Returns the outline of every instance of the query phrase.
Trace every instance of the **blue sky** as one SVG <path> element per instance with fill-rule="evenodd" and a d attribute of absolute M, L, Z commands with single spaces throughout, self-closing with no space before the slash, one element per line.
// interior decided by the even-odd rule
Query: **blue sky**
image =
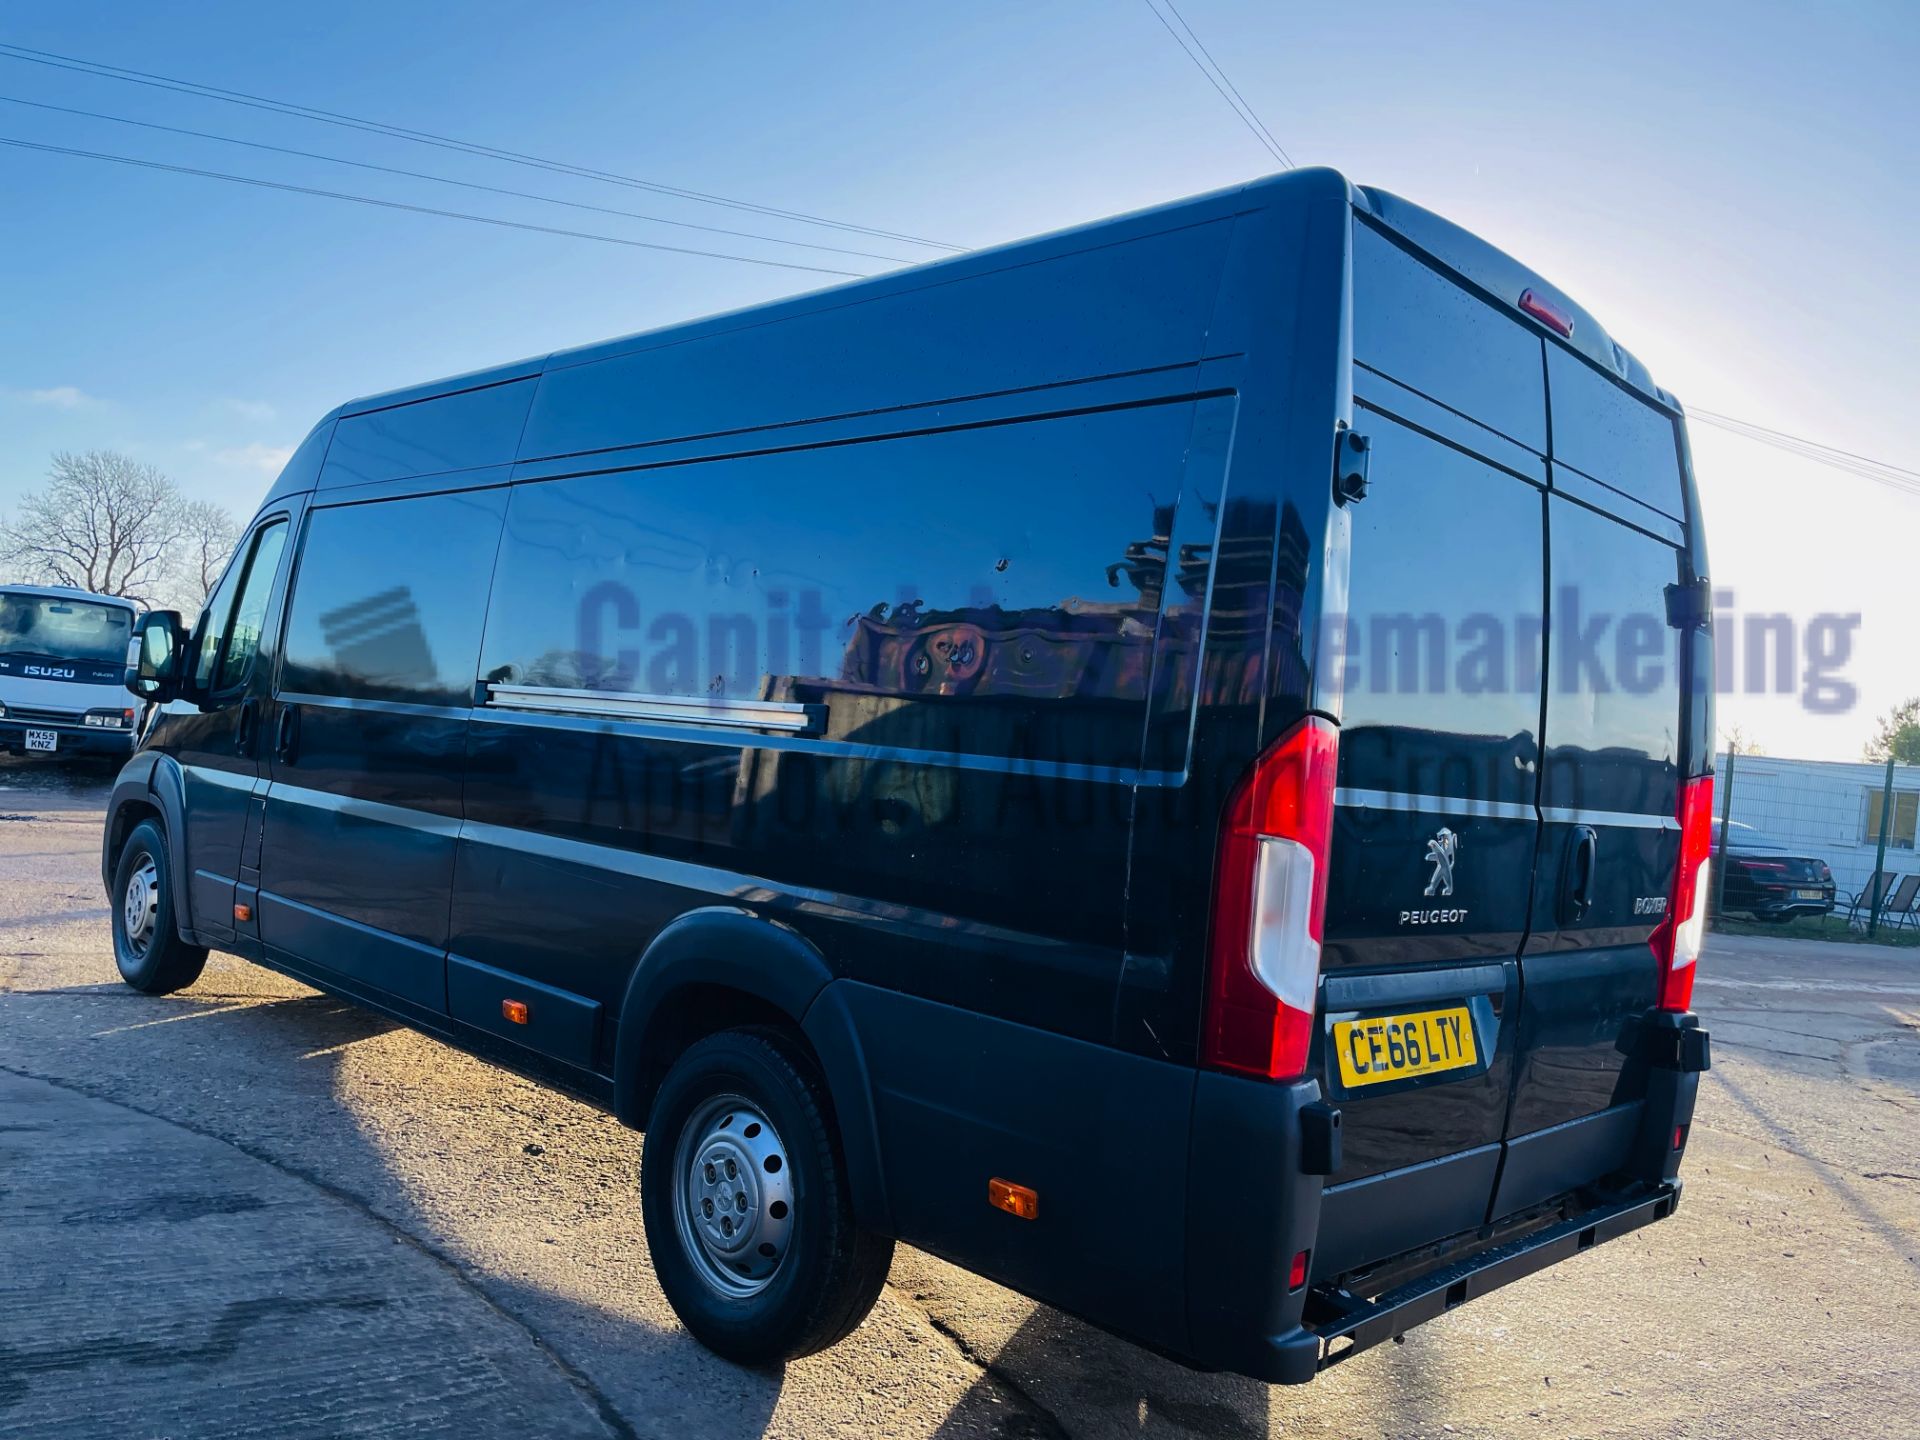
<path fill-rule="evenodd" d="M 1799 9 L 1765 4 L 1342 6 L 1179 0 L 1183 13 L 1293 158 L 1399 192 L 1488 236 L 1576 296 L 1686 401 L 1920 469 L 1917 295 L 1920 10 L 1907 2 Z M 249 4 L 73 4 L 0 8 L 0 41 L 326 108 L 675 185 L 969 245 L 1000 241 L 1211 188 L 1277 168 L 1139 0 L 949 5 L 331 4 L 318 12 Z M 162 466 L 190 491 L 247 512 L 312 419 L 347 397 L 811 288 L 830 277 L 511 231 L 0 146 L 0 511 L 42 480 L 51 450 L 111 445 Z M 1852 757 L 1876 711 L 1920 687 L 1910 572 L 1920 554 L 1920 502 L 1698 425 L 1693 434 L 1718 581 L 1747 609 L 1862 612 L 1854 715 L 1810 717 L 1793 697 L 1734 697 L 1722 713 L 1775 752 Z M 936 252 L 549 173 L 3 58 L 0 96 L 121 115 L 690 221 L 919 258 Z M 537 204 L 0 102 L 0 135 L 526 221 L 828 266 L 885 264 Z"/>

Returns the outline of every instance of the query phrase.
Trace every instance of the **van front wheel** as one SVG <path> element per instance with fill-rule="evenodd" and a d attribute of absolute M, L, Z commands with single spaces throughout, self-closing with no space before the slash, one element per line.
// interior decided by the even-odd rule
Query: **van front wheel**
<path fill-rule="evenodd" d="M 111 925 L 116 964 L 123 981 L 138 992 L 154 995 L 168 994 L 191 985 L 201 974 L 209 954 L 205 948 L 186 944 L 179 936 L 164 834 L 150 819 L 135 827 L 116 864 L 111 909 Z"/>
<path fill-rule="evenodd" d="M 643 1218 L 654 1267 L 670 1304 L 696 1339 L 728 1360 L 758 1365 L 798 1358 L 833 1345 L 859 1325 L 876 1301 L 890 1266 L 894 1242 L 856 1225 L 824 1081 L 809 1055 L 779 1032 L 759 1029 L 722 1032 L 693 1044 L 671 1068 L 655 1100 L 646 1133 L 641 1180 Z"/>

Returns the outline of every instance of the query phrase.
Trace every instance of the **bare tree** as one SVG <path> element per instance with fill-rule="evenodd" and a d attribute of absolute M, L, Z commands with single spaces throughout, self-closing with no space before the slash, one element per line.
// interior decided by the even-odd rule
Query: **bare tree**
<path fill-rule="evenodd" d="M 145 606 L 165 587 L 188 528 L 187 508 L 172 481 L 157 469 L 112 451 L 54 454 L 47 488 L 25 498 L 15 518 L 0 524 L 0 561 L 26 579 L 126 598 Z"/>
<path fill-rule="evenodd" d="M 1720 732 L 1721 746 L 1730 753 L 1752 756 L 1766 754 L 1764 746 L 1750 736 L 1741 724 L 1736 723 L 1722 728 Z"/>
<path fill-rule="evenodd" d="M 181 509 L 184 532 L 173 563 L 166 600 L 188 617 L 197 614 L 205 605 L 239 538 L 239 525 L 227 510 L 211 502 L 184 502 Z"/>

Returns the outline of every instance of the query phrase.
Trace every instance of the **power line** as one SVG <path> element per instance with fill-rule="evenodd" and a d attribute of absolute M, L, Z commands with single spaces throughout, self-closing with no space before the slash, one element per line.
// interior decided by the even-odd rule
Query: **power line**
<path fill-rule="evenodd" d="M 1690 406 L 1687 411 L 1689 417 L 1706 419 L 1710 423 L 1722 423 L 1760 432 L 1780 440 L 1806 446 L 1916 481 L 1920 481 L 1920 471 L 1905 468 L 1797 436 L 1733 417 Z"/>
<path fill-rule="evenodd" d="M 1293 169 L 1294 163 L 1288 154 L 1231 80 L 1171 0 L 1162 1 L 1214 69 L 1245 113 L 1254 123 L 1281 160 Z"/>
<path fill-rule="evenodd" d="M 1878 482 L 1905 493 L 1920 494 L 1920 476 L 1896 466 L 1836 449 L 1802 437 L 1794 436 L 1731 417 L 1716 416 L 1709 412 L 1689 411 L 1690 417 L 1737 435 L 1845 472 Z"/>
<path fill-rule="evenodd" d="M 524 231 L 585 239 L 661 252 L 690 255 L 833 276 L 864 278 L 863 273 L 632 239 L 449 210 L 123 156 L 59 146 L 0 136 L 0 144 L 20 149 L 121 164 L 163 172 L 213 179 L 232 183 Z"/>
<path fill-rule="evenodd" d="M 173 126 L 111 114 L 0 95 L 2 102 L 260 150 L 567 207 L 711 233 L 901 264 L 917 263 L 905 257 L 818 244 L 783 237 L 695 223 L 491 185 L 260 142 L 222 134 Z"/>
<path fill-rule="evenodd" d="M 959 252 L 964 246 L 670 185 L 524 153 L 271 98 L 0 42 L 1 57 L 271 112 L 521 165 L 605 182 L 792 221 Z"/>
<path fill-rule="evenodd" d="M 1920 496 L 1920 472 L 1831 447 L 1809 439 L 1709 411 L 1689 408 L 1688 417 L 1750 440 L 1879 484 L 1903 495 Z"/>
<path fill-rule="evenodd" d="M 1198 69 L 1254 137 L 1275 159 L 1292 168 L 1292 162 L 1269 135 L 1250 110 L 1243 110 L 1244 101 L 1236 102 L 1220 82 L 1226 79 L 1223 71 L 1217 80 L 1214 73 L 1186 42 L 1151 0 L 1142 0 L 1174 41 Z"/>

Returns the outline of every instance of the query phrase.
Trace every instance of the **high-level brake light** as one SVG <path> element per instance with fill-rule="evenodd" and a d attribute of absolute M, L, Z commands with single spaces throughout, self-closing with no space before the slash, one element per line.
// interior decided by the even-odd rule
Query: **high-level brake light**
<path fill-rule="evenodd" d="M 1559 306 L 1532 289 L 1526 289 L 1522 294 L 1519 301 L 1520 309 L 1562 336 L 1570 338 L 1573 333 L 1575 324 L 1574 317 Z"/>
<path fill-rule="evenodd" d="M 1705 927 L 1709 890 L 1709 860 L 1712 843 L 1712 777 L 1705 776 L 1684 782 L 1679 800 L 1680 852 L 1666 918 L 1649 941 L 1661 968 L 1659 1008 L 1670 1011 L 1688 1011 Z"/>
<path fill-rule="evenodd" d="M 1307 1070 L 1319 971 L 1337 760 L 1337 732 L 1327 720 L 1309 716 L 1263 754 L 1230 797 L 1219 843 L 1202 1058 L 1211 1067 L 1269 1079 L 1289 1079 Z"/>

